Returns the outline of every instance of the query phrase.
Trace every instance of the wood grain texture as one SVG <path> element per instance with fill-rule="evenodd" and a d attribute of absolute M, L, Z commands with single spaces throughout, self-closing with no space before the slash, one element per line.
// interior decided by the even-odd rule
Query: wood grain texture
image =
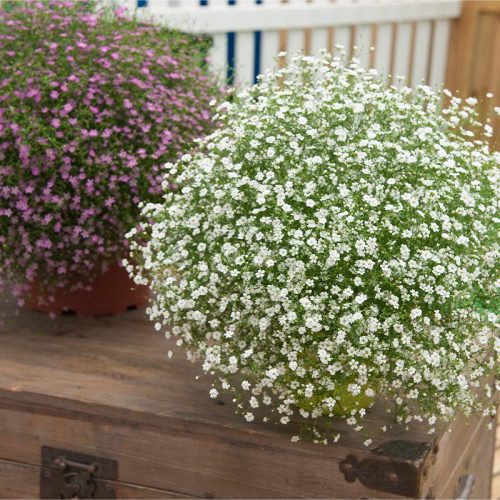
<path fill-rule="evenodd" d="M 39 472 L 40 468 L 31 464 L 10 462 L 12 461 L 0 460 L 0 499 L 24 499 L 35 498 L 38 496 L 39 482 Z"/>
<path fill-rule="evenodd" d="M 481 23 L 486 18 L 491 16 L 496 17 L 500 14 L 500 2 L 493 0 L 464 0 L 462 3 L 462 11 L 460 17 L 452 21 L 452 25 L 450 43 L 450 48 L 447 69 L 447 86 L 452 90 L 458 90 L 465 93 L 470 94 L 471 78 L 474 76 L 471 71 L 477 58 L 490 57 L 491 51 L 484 53 L 479 52 L 477 44 L 481 29 Z M 498 56 L 495 61 L 498 65 Z"/>
<path fill-rule="evenodd" d="M 209 380 L 194 378 L 201 373 L 200 365 L 189 363 L 179 351 L 170 362 L 165 354 L 174 344 L 155 332 L 139 313 L 135 312 L 113 318 L 85 319 L 63 317 L 53 321 L 40 314 L 24 312 L 18 317 L 6 319 L 0 335 L 0 459 L 38 467 L 40 463 L 40 447 L 45 445 L 113 459 L 119 461 L 119 482 L 144 488 L 136 493 L 128 487 L 122 496 L 155 497 L 155 490 L 175 492 L 180 496 L 231 498 L 399 498 L 383 491 L 367 488 L 358 481 L 348 483 L 338 466 L 350 453 L 360 460 L 374 457 L 390 465 L 392 457 L 376 455 L 363 445 L 365 435 L 351 431 L 340 421 L 333 422 L 334 432 L 342 432 L 342 438 L 336 446 L 322 446 L 304 442 L 296 444 L 290 442 L 290 437 L 297 432 L 296 423 L 286 427 L 260 423 L 249 423 L 235 414 L 231 402 L 220 399 L 215 401 L 208 398 Z M 432 453 L 424 454 L 419 462 L 419 495 L 423 496 L 434 486 L 433 492 L 445 486 L 439 469 L 449 475 L 448 464 L 463 452 L 475 433 L 457 422 L 457 432 L 429 436 L 425 429 L 417 427 L 409 431 L 396 426 L 386 433 L 380 433 L 372 448 L 388 440 L 407 440 L 429 443 L 440 448 L 434 466 Z M 373 434 L 390 420 L 380 404 L 368 415 L 366 427 Z M 479 423 L 469 422 L 470 429 L 476 429 Z M 21 467 L 19 474 L 33 474 Z"/>
<path fill-rule="evenodd" d="M 460 486 L 460 480 L 468 475 L 474 476 L 474 484 L 469 498 L 474 499 L 484 499 L 491 498 L 491 475 L 493 456 L 492 450 L 494 446 L 494 431 L 488 429 L 484 420 L 472 433 L 471 438 L 466 446 L 461 449 L 455 457 L 451 457 L 446 469 L 448 476 L 444 482 L 444 487 L 437 491 L 437 498 L 459 498 Z"/>
<path fill-rule="evenodd" d="M 136 485 L 121 483 L 116 485 L 116 489 L 118 498 L 126 500 L 127 499 L 133 500 L 134 499 L 148 499 L 152 500 L 157 499 L 175 499 L 198 498 L 193 496 L 184 495 L 174 492 Z"/>
<path fill-rule="evenodd" d="M 463 4 L 461 17 L 452 21 L 447 69 L 446 86 L 451 90 L 459 93 L 461 97 L 476 96 L 481 102 L 480 110 L 482 119 L 491 118 L 496 129 L 496 133 L 491 143 L 496 149 L 500 149 L 500 120 L 494 116 L 493 107 L 500 105 L 500 1 L 482 0 L 465 0 Z M 487 92 L 493 93 L 493 99 L 484 99 Z"/>
<path fill-rule="evenodd" d="M 39 494 L 39 488 L 40 466 L 29 464 L 0 460 L 0 499 L 28 499 L 37 498 Z M 174 492 L 136 485 L 124 483 L 117 483 L 113 481 L 104 481 L 107 483 L 111 483 L 114 487 L 118 497 L 122 499 L 169 499 L 196 498 Z"/>
<path fill-rule="evenodd" d="M 491 498 L 494 500 L 499 500 L 500 498 L 500 475 L 495 475 L 492 482 L 492 494 Z"/>
<path fill-rule="evenodd" d="M 498 418 L 497 420 L 496 435 L 494 461 L 493 469 L 492 488 L 492 493 L 491 498 L 496 500 L 500 499 L 500 421 Z"/>

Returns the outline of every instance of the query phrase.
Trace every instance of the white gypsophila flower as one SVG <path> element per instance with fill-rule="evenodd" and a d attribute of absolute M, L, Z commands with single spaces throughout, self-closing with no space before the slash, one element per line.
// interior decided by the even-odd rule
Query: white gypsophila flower
<path fill-rule="evenodd" d="M 198 149 L 167 168 L 163 203 L 142 205 L 145 224 L 130 235 L 133 258 L 127 265 L 140 284 L 147 281 L 154 293 L 148 314 L 156 326 L 177 337 L 191 360 L 200 360 L 206 373 L 215 377 L 212 398 L 221 390 L 235 393 L 239 410 L 249 422 L 258 417 L 252 409 L 267 407 L 283 425 L 295 417 L 311 425 L 315 442 L 337 441 L 340 436 L 324 435 L 316 424 L 322 418 L 342 415 L 348 424 L 361 430 L 366 407 L 377 393 L 395 405 L 396 422 L 427 422 L 431 427 L 454 418 L 455 412 L 492 414 L 488 376 L 498 373 L 499 341 L 494 303 L 498 278 L 498 178 L 500 154 L 491 151 L 481 131 L 475 99 L 462 100 L 420 84 L 414 90 L 387 86 L 382 78 L 340 55 L 298 56 L 285 68 L 267 72 L 256 86 L 232 96 L 232 101 L 218 107 L 219 129 L 198 144 Z M 174 192 L 167 189 L 173 182 L 179 188 Z M 449 104 L 443 105 L 443 94 L 449 97 Z"/>

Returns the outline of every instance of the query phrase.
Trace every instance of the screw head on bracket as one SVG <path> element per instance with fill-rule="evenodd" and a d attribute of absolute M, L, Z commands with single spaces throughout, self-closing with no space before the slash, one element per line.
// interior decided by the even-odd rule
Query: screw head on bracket
<path fill-rule="evenodd" d="M 389 473 L 387 477 L 388 481 L 392 484 L 394 484 L 398 483 L 399 479 L 399 477 L 396 473 L 392 472 L 390 473 Z"/>

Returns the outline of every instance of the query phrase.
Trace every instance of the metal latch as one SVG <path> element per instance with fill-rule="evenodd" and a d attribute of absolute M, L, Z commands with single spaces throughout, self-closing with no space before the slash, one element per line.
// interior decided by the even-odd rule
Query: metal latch
<path fill-rule="evenodd" d="M 460 476 L 459 481 L 458 490 L 455 495 L 454 498 L 458 500 L 465 500 L 469 499 L 473 489 L 475 482 L 475 477 L 469 474 L 469 475 Z"/>
<path fill-rule="evenodd" d="M 101 458 L 65 450 L 42 446 L 42 464 L 40 480 L 40 499 L 112 499 L 116 498 L 115 482 L 118 478 L 118 462 L 114 460 Z"/>

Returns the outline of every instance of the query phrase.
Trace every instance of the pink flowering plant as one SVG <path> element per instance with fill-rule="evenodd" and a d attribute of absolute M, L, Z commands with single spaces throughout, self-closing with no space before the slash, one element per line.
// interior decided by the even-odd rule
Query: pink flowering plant
<path fill-rule="evenodd" d="M 125 233 L 137 224 L 139 201 L 155 201 L 162 191 L 163 165 L 175 159 L 198 138 L 206 134 L 212 127 L 209 103 L 220 94 L 220 89 L 204 63 L 206 41 L 163 28 L 140 24 L 118 12 L 95 12 L 88 3 L 48 2 L 16 4 L 0 13 L 0 219 L 0 277 L 20 295 L 25 284 L 37 279 L 49 288 L 64 287 L 81 277 L 99 273 L 108 263 L 119 261 L 126 251 Z"/>

